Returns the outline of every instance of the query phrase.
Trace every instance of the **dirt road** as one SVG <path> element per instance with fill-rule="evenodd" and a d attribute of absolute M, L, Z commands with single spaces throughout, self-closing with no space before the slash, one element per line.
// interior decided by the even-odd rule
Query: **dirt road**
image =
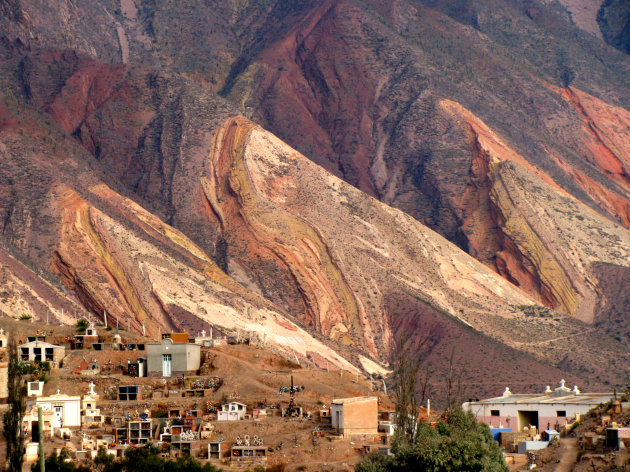
<path fill-rule="evenodd" d="M 577 439 L 570 437 L 560 438 L 560 445 L 559 454 L 560 462 L 556 468 L 555 467 L 555 472 L 570 472 L 573 470 L 576 463 L 576 458 L 578 450 L 577 443 Z"/>

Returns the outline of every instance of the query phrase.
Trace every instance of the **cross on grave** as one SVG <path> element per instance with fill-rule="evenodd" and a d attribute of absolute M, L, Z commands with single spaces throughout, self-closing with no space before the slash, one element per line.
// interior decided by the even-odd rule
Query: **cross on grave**
<path fill-rule="evenodd" d="M 95 384 L 92 382 L 90 382 L 88 386 L 89 386 L 90 389 L 89 392 L 90 395 L 94 395 L 97 393 L 94 390 Z"/>
<path fill-rule="evenodd" d="M 5 330 L 2 328 L 0 328 L 0 335 L 4 335 L 5 334 Z"/>

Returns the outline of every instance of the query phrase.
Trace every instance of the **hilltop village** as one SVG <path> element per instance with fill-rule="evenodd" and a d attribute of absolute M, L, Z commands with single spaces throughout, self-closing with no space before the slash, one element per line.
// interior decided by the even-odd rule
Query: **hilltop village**
<path fill-rule="evenodd" d="M 39 426 L 38 409 L 42 409 L 45 454 L 66 450 L 71 461 L 86 462 L 95 458 L 100 448 L 118 459 L 129 449 L 151 444 L 157 446 L 163 459 L 191 456 L 225 470 L 240 470 L 257 468 L 299 470 L 350 470 L 369 453 L 390 454 L 396 426 L 393 398 L 386 394 L 385 382 L 341 370 L 307 368 L 267 350 L 218 333 L 162 333 L 159 340 L 85 323 L 75 327 L 53 326 L 13 320 L 0 329 L 0 401 L 7 400 L 7 355 L 8 331 L 16 333 L 20 360 L 28 367 L 24 379 L 28 399 L 22 427 L 26 438 L 25 463 L 30 464 L 38 460 Z M 628 459 L 623 450 L 630 442 L 627 396 L 614 393 L 585 393 L 561 380 L 559 386 L 536 393 L 512 393 L 508 386 L 500 397 L 465 402 L 462 406 L 489 427 L 493 438 L 502 446 L 504 458 L 511 470 L 554 470 L 553 463 L 612 465 Z M 417 420 L 435 426 L 445 413 L 421 408 Z"/>
<path fill-rule="evenodd" d="M 340 370 L 318 370 L 307 368 L 264 349 L 224 336 L 202 332 L 193 337 L 186 333 L 162 333 L 160 341 L 91 325 L 79 333 L 71 327 L 36 328 L 28 322 L 13 321 L 11 327 L 17 334 L 19 357 L 32 368 L 24 377 L 28 398 L 23 430 L 27 439 L 25 460 L 29 465 L 38 459 L 38 408 L 42 406 L 46 455 L 66 449 L 73 461 L 86 461 L 94 457 L 102 446 L 111 456 L 122 457 L 127 449 L 153 443 L 165 459 L 189 455 L 225 470 L 308 465 L 309 470 L 318 470 L 320 463 L 327 470 L 349 470 L 368 453 L 378 451 L 388 454 L 393 432 L 393 405 L 378 383 L 362 376 Z M 7 327 L 0 333 L 0 349 L 3 353 L 0 369 L 0 398 L 6 402 Z"/>

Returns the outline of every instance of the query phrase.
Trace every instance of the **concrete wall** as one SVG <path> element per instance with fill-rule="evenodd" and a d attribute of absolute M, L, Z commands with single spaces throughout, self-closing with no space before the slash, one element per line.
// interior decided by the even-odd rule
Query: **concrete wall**
<path fill-rule="evenodd" d="M 549 442 L 543 441 L 524 441 L 518 443 L 518 454 L 525 454 L 530 451 L 540 450 L 549 446 Z"/>
<path fill-rule="evenodd" d="M 376 434 L 378 431 L 378 405 L 376 396 L 365 400 L 335 404 L 331 404 L 331 410 L 332 426 L 340 432 L 346 437 L 355 434 Z"/>
<path fill-rule="evenodd" d="M 187 343 L 174 343 L 169 339 L 165 339 L 159 344 L 147 344 L 147 375 L 150 377 L 159 377 L 163 375 L 163 354 L 171 354 L 172 358 L 171 365 L 172 371 L 171 376 L 192 375 L 198 373 L 200 367 L 201 353 L 201 346 Z"/>

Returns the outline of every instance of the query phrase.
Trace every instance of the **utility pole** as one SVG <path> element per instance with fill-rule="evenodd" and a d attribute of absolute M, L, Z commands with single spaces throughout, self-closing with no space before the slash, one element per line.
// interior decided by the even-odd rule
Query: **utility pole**
<path fill-rule="evenodd" d="M 39 443 L 39 466 L 40 472 L 45 472 L 45 464 L 44 441 L 44 428 L 42 408 L 41 405 L 38 409 L 38 421 Z"/>

